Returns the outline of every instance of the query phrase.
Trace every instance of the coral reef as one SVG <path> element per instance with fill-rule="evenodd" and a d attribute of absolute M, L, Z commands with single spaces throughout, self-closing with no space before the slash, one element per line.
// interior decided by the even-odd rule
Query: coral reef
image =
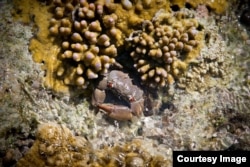
<path fill-rule="evenodd" d="M 204 32 L 205 41 L 204 42 L 205 47 L 200 49 L 199 57 L 196 58 L 195 61 L 191 62 L 192 64 L 185 74 L 179 77 L 177 85 L 179 88 L 187 90 L 205 91 L 204 86 L 206 87 L 208 83 L 213 87 L 219 82 L 223 82 L 223 80 L 219 81 L 218 82 L 217 78 L 225 78 L 226 74 L 225 69 L 231 66 L 224 60 L 231 56 L 224 53 L 224 49 L 226 44 L 223 40 L 221 36 L 217 33 L 218 29 L 215 29 L 214 26 L 210 26 L 215 23 L 205 21 L 207 22 L 202 22 L 202 25 L 207 28 Z M 204 14 L 196 17 L 199 19 L 207 18 L 208 16 L 201 7 L 198 10 Z M 212 52 L 215 54 L 208 54 Z"/>
<path fill-rule="evenodd" d="M 37 11 L 40 7 L 37 2 L 33 3 L 25 2 L 17 6 L 17 11 L 24 11 L 15 15 L 25 15 L 26 12 L 33 14 L 35 23 L 39 29 L 36 38 L 33 38 L 30 43 L 30 48 L 35 62 L 44 63 L 43 68 L 46 72 L 44 85 L 58 92 L 69 93 L 69 89 L 79 87 L 85 89 L 89 82 L 106 72 L 111 64 L 115 64 L 115 56 L 125 48 L 124 43 L 125 39 L 136 27 L 140 26 L 143 19 L 151 19 L 155 12 L 162 8 L 163 9 L 169 10 L 169 2 L 163 1 L 151 1 L 151 3 L 144 1 L 107 1 L 99 0 L 94 2 L 90 1 L 69 0 L 65 1 L 56 0 L 54 1 L 47 1 L 47 5 L 53 2 L 53 5 L 43 6 L 42 13 Z"/>
<path fill-rule="evenodd" d="M 184 71 L 187 69 L 189 63 L 195 58 L 199 55 L 199 50 L 202 45 L 203 38 L 202 33 L 198 30 L 199 26 L 198 22 L 193 18 L 189 18 L 188 14 L 183 12 L 169 13 L 160 10 L 155 16 L 152 21 L 146 20 L 142 23 L 143 25 L 142 30 L 135 31 L 131 35 L 127 40 L 132 44 L 133 51 L 130 54 L 134 61 L 134 66 L 141 75 L 141 80 L 145 83 L 151 87 L 166 86 L 164 85 L 172 84 L 177 77 Z"/>
<path fill-rule="evenodd" d="M 145 166 L 164 167 L 170 165 L 171 161 L 166 159 L 160 155 L 151 155 L 143 146 L 143 141 L 136 139 L 126 144 L 119 145 L 117 142 L 113 147 L 105 146 L 100 149 L 93 150 L 90 143 L 84 138 L 79 136 L 74 136 L 70 130 L 64 126 L 53 123 L 44 123 L 46 124 L 41 124 L 38 128 L 35 142 L 27 154 L 21 159 L 17 162 L 17 167 L 26 166 L 36 166 L 40 167 L 47 166 L 73 166 L 71 167 L 80 166 L 89 166 L 93 167 L 108 166 L 136 166 L 141 167 Z"/>
<path fill-rule="evenodd" d="M 56 75 L 63 80 L 66 85 L 71 85 L 86 88 L 90 79 L 97 79 L 99 75 L 106 74 L 110 66 L 116 62 L 115 58 L 117 54 L 119 46 L 124 43 L 122 47 L 128 48 L 124 42 L 124 37 L 126 37 L 127 31 L 119 26 L 120 22 L 120 15 L 116 13 L 118 10 L 113 7 L 117 3 L 112 3 L 104 4 L 101 0 L 93 3 L 84 0 L 80 1 L 53 1 L 54 16 L 50 21 L 50 34 L 63 40 L 61 45 L 62 51 L 58 59 L 62 62 L 56 70 Z M 131 43 L 134 50 L 131 54 L 134 60 L 138 72 L 142 75 L 141 79 L 148 82 L 151 87 L 160 85 L 162 87 L 169 83 L 173 83 L 179 74 L 186 69 L 190 60 L 199 54 L 196 52 L 188 55 L 183 52 L 190 52 L 199 45 L 198 44 L 202 39 L 196 40 L 198 32 L 197 28 L 199 25 L 195 19 L 188 18 L 187 14 L 180 12 L 172 14 L 163 9 L 156 12 L 154 18 L 149 21 L 138 18 L 132 21 L 128 21 L 128 26 L 126 26 L 132 33 L 131 37 L 126 42 Z M 133 10 L 131 1 L 121 1 L 122 7 L 126 10 Z M 139 30 L 134 30 L 136 26 L 142 26 L 143 31 L 139 34 Z"/>
<path fill-rule="evenodd" d="M 82 137 L 78 137 L 73 135 L 71 131 L 67 128 L 61 125 L 62 126 L 52 123 L 43 124 L 38 127 L 38 129 L 35 142 L 27 154 L 18 162 L 17 166 L 36 166 L 40 167 L 49 166 L 86 166 L 90 158 L 91 152 L 90 153 L 91 148 L 86 139 Z"/>
<path fill-rule="evenodd" d="M 45 5 L 45 0 L 16 0 L 12 1 L 1 1 L 0 9 L 0 44 L 1 48 L 0 53 L 0 109 L 0 166 L 14 166 L 20 160 L 19 164 L 29 165 L 28 161 L 41 163 L 40 165 L 52 163 L 65 163 L 60 159 L 61 153 L 55 154 L 50 148 L 68 155 L 75 155 L 69 164 L 73 166 L 79 162 L 85 163 L 85 160 L 77 160 L 79 151 L 66 146 L 77 146 L 83 154 L 79 158 L 86 157 L 89 163 L 85 166 L 156 166 L 156 162 L 165 164 L 158 164 L 158 166 L 171 166 L 172 150 L 249 150 L 249 136 L 250 132 L 249 117 L 250 84 L 249 31 L 239 23 L 239 18 L 235 12 L 236 8 L 233 4 L 230 9 L 220 15 L 214 14 L 214 9 L 206 5 L 200 6 L 194 11 L 187 1 L 185 11 L 193 13 L 201 26 L 197 27 L 204 32 L 204 44 L 198 57 L 189 63 L 186 73 L 178 77 L 178 83 L 171 85 L 166 89 L 161 89 L 154 92 L 157 96 L 152 96 L 150 90 L 145 90 L 146 112 L 155 114 L 141 118 L 134 122 L 126 121 L 122 122 L 111 120 L 101 112 L 95 113 L 90 107 L 88 99 L 82 96 L 72 98 L 66 95 L 57 97 L 48 87 L 59 92 L 69 88 L 60 80 L 55 80 L 55 75 L 58 68 L 65 59 L 61 58 L 63 38 L 51 35 L 49 31 L 52 16 L 50 7 Z M 148 1 L 128 1 L 111 1 L 117 10 L 108 10 L 108 14 L 116 14 L 118 18 L 117 27 L 124 35 L 121 39 L 128 38 L 133 31 L 141 30 L 142 19 L 154 23 L 152 18 L 159 9 L 158 7 L 166 8 L 167 14 L 172 10 L 167 7 L 169 4 L 176 14 L 184 9 L 175 9 L 174 4 L 170 5 L 170 1 L 153 1 L 149 4 L 136 5 L 136 2 L 150 2 Z M 113 40 L 119 54 L 120 47 L 127 44 Z M 46 126 L 50 130 L 56 132 L 49 137 L 50 131 L 39 133 Z M 54 139 L 59 138 L 63 139 L 57 141 L 60 145 L 54 144 Z M 155 2 L 165 2 L 165 6 L 160 5 Z M 15 20 L 16 17 L 22 17 L 21 22 Z M 46 153 L 47 157 L 40 153 L 39 149 Z M 195 47 L 188 55 L 200 48 Z M 79 139 L 82 143 L 74 144 Z M 28 21 L 34 21 L 36 26 L 32 23 Z M 192 20 L 193 16 L 186 19 Z M 212 1 L 215 3 L 224 1 Z M 30 40 L 36 33 L 36 37 Z M 28 49 L 30 41 L 30 53 Z M 148 97 L 152 98 L 150 103 Z"/>
<path fill-rule="evenodd" d="M 24 3 L 17 1 L 16 11 L 23 11 L 16 14 L 22 16 L 25 22 L 28 22 L 30 18 L 29 13 L 33 13 L 35 22 L 39 28 L 37 36 L 30 41 L 30 48 L 34 60 L 40 63 L 44 63 L 43 68 L 46 72 L 44 80 L 44 85 L 58 92 L 69 93 L 69 89 L 78 87 L 82 88 L 86 88 L 91 81 L 106 72 L 111 65 L 115 63 L 115 57 L 128 48 L 124 40 L 132 33 L 141 28 L 143 22 L 146 20 L 152 21 L 153 18 L 159 10 L 164 10 L 169 15 L 172 6 L 177 4 L 182 8 L 188 1 L 159 1 L 154 0 L 150 1 L 131 1 L 127 0 L 117 1 L 106 1 L 100 0 L 93 2 L 85 0 L 56 0 L 54 1 L 45 1 L 49 4 L 53 2 L 53 7 L 40 5 L 37 1 L 33 3 L 26 1 Z M 179 66 L 167 78 L 167 82 L 159 76 L 155 77 L 159 85 L 165 85 L 166 83 L 173 83 L 177 73 L 181 73 L 187 66 L 188 62 L 176 61 L 172 66 Z M 222 4 L 218 13 L 226 9 L 226 1 L 219 3 L 213 3 L 205 2 L 213 9 L 217 9 L 218 4 Z M 192 6 L 196 7 L 204 1 L 198 1 Z M 138 68 L 143 65 L 137 65 Z M 166 76 L 164 71 L 162 75 Z M 176 19 L 171 20 L 176 22 Z M 147 78 L 144 75 L 143 79 Z"/>
<path fill-rule="evenodd" d="M 137 18 L 133 20 L 124 21 L 127 25 L 127 29 L 121 26 L 121 15 L 118 10 L 138 11 L 134 8 L 131 1 L 121 1 L 122 9 L 116 8 L 119 4 L 112 1 L 108 3 L 101 1 L 97 1 L 94 3 L 83 0 L 81 1 L 68 1 L 64 2 L 60 1 L 54 1 L 54 17 L 50 21 L 50 33 L 54 36 L 61 37 L 62 41 L 61 47 L 63 52 L 59 58 L 62 62 L 59 66 L 56 72 L 57 77 L 63 79 L 64 83 L 67 85 L 77 86 L 83 88 L 87 87 L 89 80 L 99 78 L 99 76 L 107 73 L 110 66 L 111 66 L 116 62 L 115 57 L 117 56 L 118 48 L 116 48 L 123 44 L 128 30 L 133 31 L 132 27 L 139 25 L 144 20 Z M 150 8 L 149 4 L 146 5 L 144 1 L 142 1 L 141 7 L 146 7 Z"/>
<path fill-rule="evenodd" d="M 65 3 L 60 1 L 54 1 L 54 17 L 50 21 L 50 33 L 55 36 L 59 37 L 63 40 L 61 45 L 62 53 L 59 58 L 63 62 L 58 68 L 56 73 L 58 77 L 63 78 L 65 85 L 76 85 L 83 88 L 86 88 L 88 83 L 88 79 L 94 79 L 98 78 L 98 75 L 107 73 L 109 67 L 116 62 L 114 58 L 117 56 L 117 50 L 113 41 L 117 41 L 121 32 L 115 27 L 118 17 L 114 14 L 105 14 L 103 4 L 98 3 L 89 3 L 83 0 L 84 1 L 66 1 Z"/>

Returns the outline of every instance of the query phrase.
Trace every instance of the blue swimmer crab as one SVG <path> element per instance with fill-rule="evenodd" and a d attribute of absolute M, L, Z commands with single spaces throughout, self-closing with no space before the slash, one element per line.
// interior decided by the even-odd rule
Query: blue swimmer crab
<path fill-rule="evenodd" d="M 144 104 L 143 91 L 137 86 L 132 83 L 132 81 L 129 76 L 125 73 L 121 71 L 115 70 L 113 70 L 107 74 L 99 83 L 93 93 L 92 98 L 92 105 L 93 105 L 106 112 L 108 116 L 114 119 L 123 121 L 127 120 L 131 120 L 133 116 L 137 116 L 138 117 L 142 115 L 144 108 Z M 129 102 L 130 106 L 118 105 L 108 103 L 104 103 L 104 102 L 106 98 L 106 92 L 108 92 L 104 90 L 111 90 L 117 98 L 122 97 L 125 101 Z"/>

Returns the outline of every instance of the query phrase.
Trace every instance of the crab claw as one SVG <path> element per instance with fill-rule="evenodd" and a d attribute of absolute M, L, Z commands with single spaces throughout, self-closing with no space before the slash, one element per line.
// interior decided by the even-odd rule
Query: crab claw
<path fill-rule="evenodd" d="M 97 106 L 101 109 L 105 111 L 106 113 L 107 111 L 107 115 L 112 118 L 118 120 L 122 121 L 131 120 L 133 116 L 131 109 L 125 106 L 109 104 L 98 104 Z"/>
<path fill-rule="evenodd" d="M 106 94 L 104 90 L 96 89 L 95 89 L 93 94 L 92 95 L 92 101 L 91 102 L 93 106 L 97 106 L 97 104 L 102 103 L 103 103 L 106 97 Z"/>
<path fill-rule="evenodd" d="M 133 102 L 130 103 L 131 107 L 131 109 L 134 115 L 138 116 L 138 117 L 142 115 L 144 107 L 144 99 L 143 99 Z"/>

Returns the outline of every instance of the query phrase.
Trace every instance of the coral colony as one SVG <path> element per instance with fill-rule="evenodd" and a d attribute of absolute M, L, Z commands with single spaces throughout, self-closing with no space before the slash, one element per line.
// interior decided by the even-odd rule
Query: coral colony
<path fill-rule="evenodd" d="M 137 31 L 132 34 L 129 40 L 132 44 L 133 50 L 130 55 L 133 59 L 135 63 L 134 66 L 140 74 L 142 81 L 147 83 L 150 87 L 164 86 L 167 84 L 171 84 L 174 82 L 174 78 L 178 76 L 181 72 L 181 71 L 185 69 L 189 62 L 185 62 L 189 57 L 186 55 L 198 46 L 198 41 L 194 38 L 198 33 L 197 27 L 198 25 L 197 21 L 193 19 L 181 19 L 186 16 L 181 13 L 175 14 L 179 17 L 174 16 L 171 14 L 159 11 L 156 15 L 151 21 L 147 20 L 143 22 L 142 30 Z"/>
<path fill-rule="evenodd" d="M 160 87 L 173 83 L 178 76 L 185 70 L 189 63 L 189 60 L 197 56 L 197 54 L 189 54 L 194 49 L 198 50 L 199 41 L 195 38 L 199 32 L 197 28 L 199 24 L 196 20 L 180 12 L 174 14 L 170 13 L 163 9 L 159 10 L 143 1 L 137 3 L 136 7 L 131 7 L 132 3 L 129 0 L 121 1 L 121 4 L 110 1 L 103 1 L 89 2 L 85 0 L 75 1 L 77 0 L 55 0 L 53 3 L 53 17 L 50 21 L 50 34 L 56 37 L 56 39 L 61 40 L 61 54 L 58 59 L 62 62 L 56 70 L 57 77 L 63 80 L 64 84 L 86 88 L 89 82 L 108 72 L 110 66 L 114 64 L 118 55 L 118 51 L 125 48 L 132 50 L 130 55 L 134 61 L 134 65 L 141 77 L 142 82 L 151 87 L 155 86 Z M 123 10 L 131 12 L 135 16 L 140 13 L 143 7 L 147 8 L 151 8 L 156 11 L 150 20 L 139 19 L 137 15 L 136 19 L 126 18 L 131 16 L 121 16 L 120 11 L 116 7 L 121 5 Z M 124 29 L 125 21 L 128 20 L 127 29 Z M 160 3 L 159 1 L 159 6 L 166 5 Z"/>
<path fill-rule="evenodd" d="M 62 39 L 62 53 L 60 57 L 64 63 L 57 69 L 57 76 L 63 78 L 65 84 L 70 85 L 77 85 L 85 88 L 88 79 L 94 79 L 98 78 L 98 75 L 106 73 L 110 65 L 112 65 L 115 61 L 114 57 L 118 56 L 116 47 L 111 40 L 115 39 L 117 34 L 117 30 L 114 26 L 117 20 L 117 16 L 113 14 L 102 17 L 103 13 L 103 4 L 99 4 L 89 3 L 83 0 L 79 2 L 75 1 L 68 1 L 66 4 L 58 0 L 54 1 L 55 9 L 55 15 L 50 21 L 51 26 L 50 29 L 51 34 L 55 36 L 60 36 Z"/>

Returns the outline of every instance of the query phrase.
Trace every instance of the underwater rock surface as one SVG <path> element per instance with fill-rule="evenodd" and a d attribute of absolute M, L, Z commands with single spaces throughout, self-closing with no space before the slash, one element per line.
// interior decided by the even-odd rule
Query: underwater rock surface
<path fill-rule="evenodd" d="M 141 85 L 139 75 L 133 75 L 135 71 L 133 65 L 127 63 L 133 63 L 133 58 L 124 64 L 124 68 L 144 90 L 146 102 L 144 116 L 128 121 L 117 121 L 107 117 L 104 113 L 95 111 L 90 102 L 93 84 L 86 90 L 82 92 L 71 87 L 64 86 L 61 81 L 54 81 L 54 75 L 47 68 L 54 69 L 58 64 L 57 56 L 61 54 L 61 47 L 62 41 L 57 42 L 52 38 L 48 38 L 50 28 L 49 19 L 52 15 L 48 7 L 49 1 L 8 1 L 0 1 L 0 34 L 1 38 L 0 63 L 0 162 L 1 166 L 27 166 L 31 161 L 38 166 L 62 166 L 66 164 L 88 166 L 172 166 L 172 150 L 250 150 L 250 109 L 250 46 L 249 32 L 245 25 L 241 25 L 238 18 L 245 8 L 234 2 L 228 2 L 224 10 L 216 7 L 211 3 L 204 5 L 189 4 L 184 5 L 183 1 L 166 2 L 163 6 L 159 5 L 155 8 L 146 1 L 137 1 L 144 3 L 136 4 L 134 0 L 117 2 L 118 9 L 134 12 L 140 16 L 140 12 L 144 12 L 143 7 L 150 12 L 142 19 L 149 20 L 159 10 L 164 6 L 170 12 L 176 13 L 180 12 L 193 18 L 199 23 L 198 28 L 204 36 L 202 46 L 182 74 L 177 77 L 174 83 L 163 86 L 157 90 Z M 131 34 L 131 30 L 139 29 L 135 26 L 128 30 L 129 25 L 136 25 L 141 19 L 136 20 L 127 20 L 129 24 L 121 24 L 119 28 L 123 35 L 119 42 L 114 42 L 118 49 L 116 57 L 120 55 L 120 47 L 126 43 L 125 39 Z M 122 56 L 130 56 L 130 47 Z M 37 22 L 44 23 L 44 27 L 37 27 Z M 116 99 L 111 99 L 112 104 L 118 103 Z M 123 58 L 116 61 L 123 61 Z"/>

